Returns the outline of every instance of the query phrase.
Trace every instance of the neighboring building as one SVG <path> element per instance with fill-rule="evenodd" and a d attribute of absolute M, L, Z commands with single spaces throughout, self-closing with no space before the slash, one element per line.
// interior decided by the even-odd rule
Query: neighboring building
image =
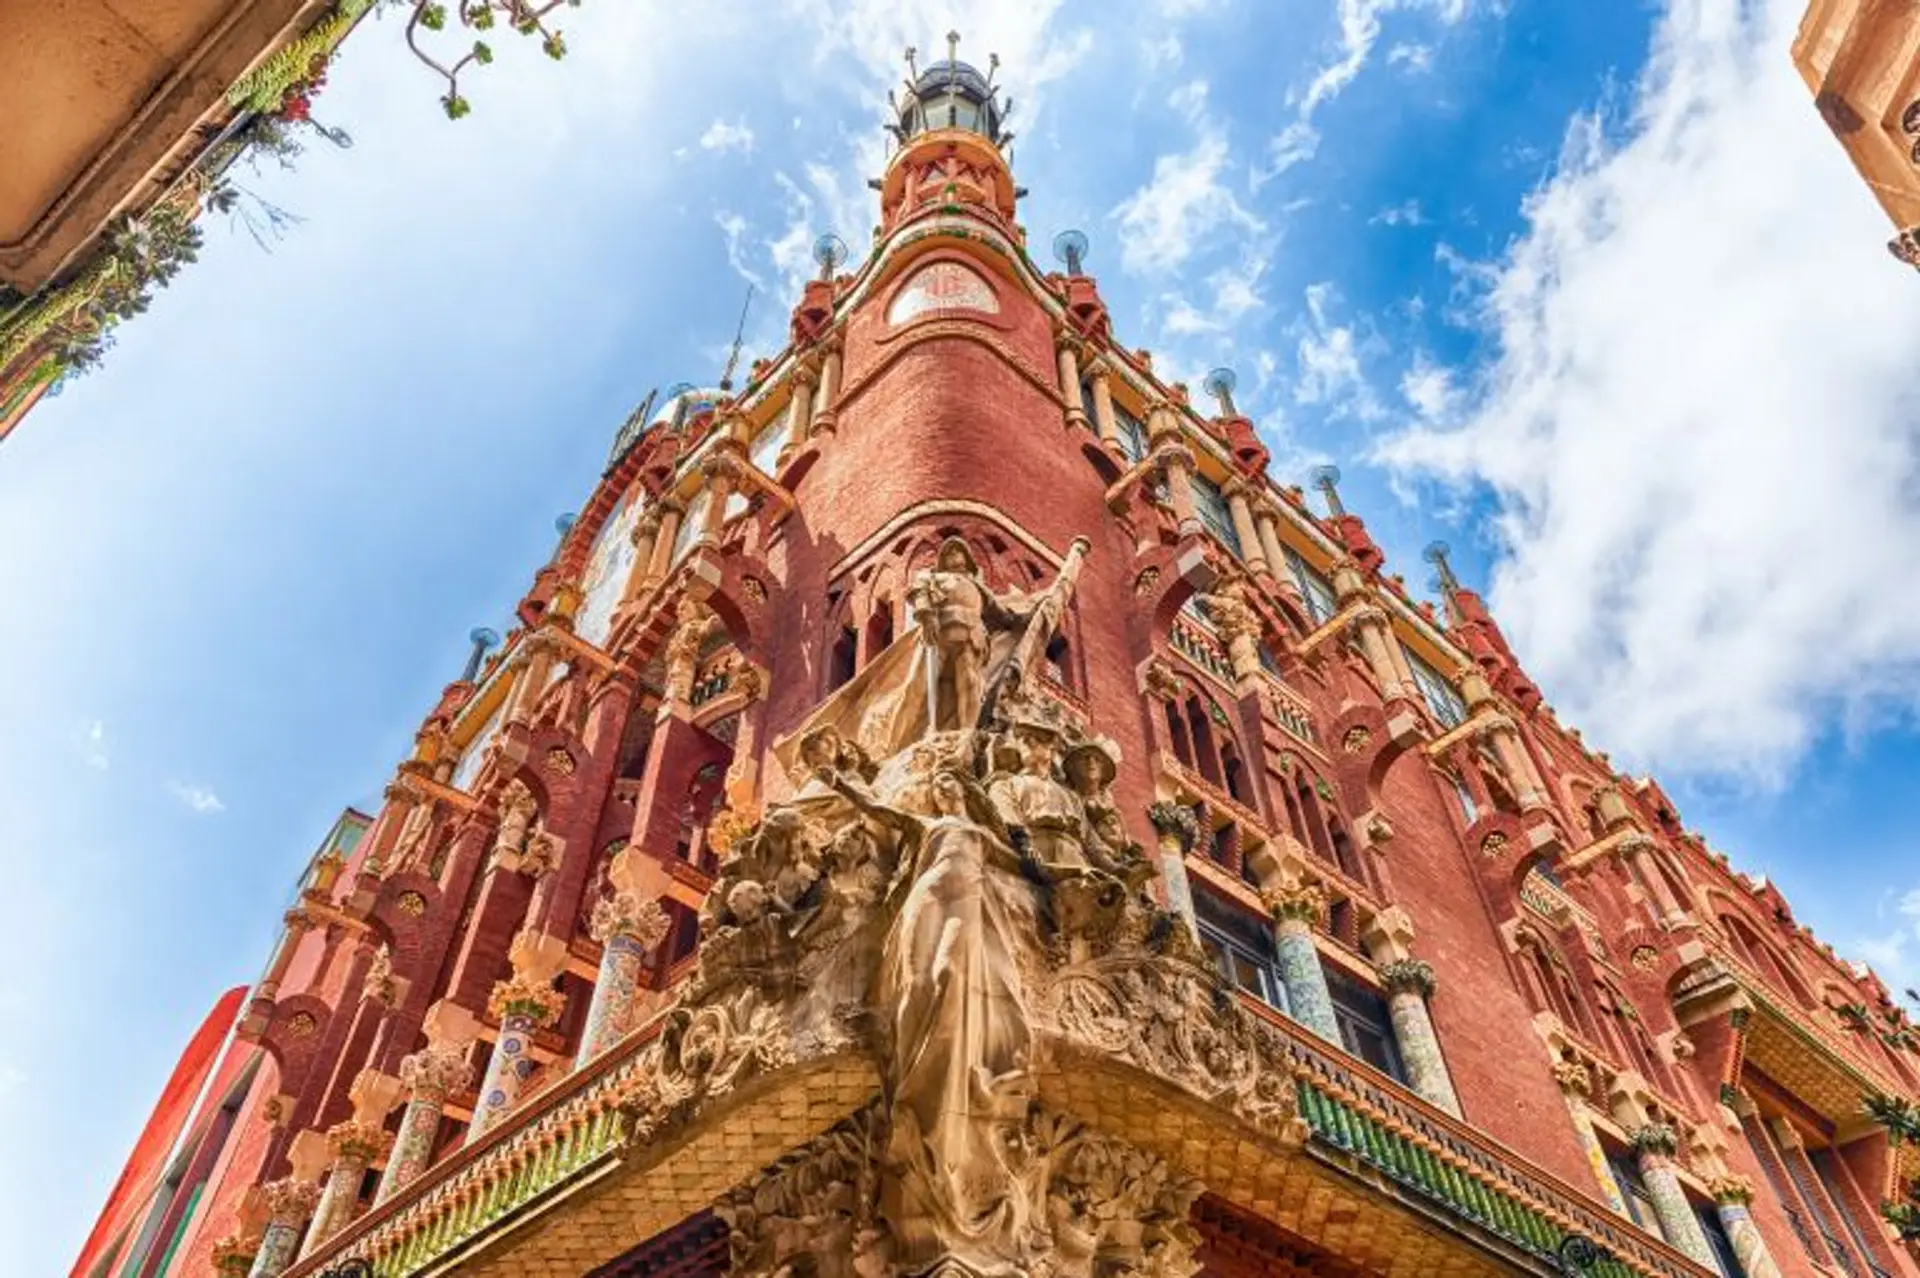
<path fill-rule="evenodd" d="M 1815 96 L 1818 108 L 1898 231 L 1887 247 L 1902 261 L 1920 268 L 1920 9 L 1904 0 L 1812 0 L 1793 46 L 1793 62 Z"/>
<path fill-rule="evenodd" d="M 1656 782 L 1620 777 L 1544 704 L 1477 596 L 1445 575 L 1445 615 L 1409 599 L 1359 518 L 1280 485 L 1223 378 L 1210 416 L 1117 339 L 1093 279 L 1045 272 L 1029 257 L 990 83 L 951 59 L 914 76 L 879 190 L 880 230 L 850 276 L 831 250 L 792 314 L 791 343 L 737 394 L 688 390 L 629 428 L 503 647 L 444 690 L 358 846 L 318 863 L 235 1036 L 256 1065 L 219 1162 L 171 1254 L 170 1274 L 400 1275 L 1469 1275 L 1920 1275 L 1875 1211 L 1916 1168 L 1861 1111 L 1864 1095 L 1912 1096 L 1920 1082 L 1913 1031 L 1878 981 L 1809 937 L 1773 888 L 1737 873 L 1686 829 Z"/>
<path fill-rule="evenodd" d="M 83 370 L 98 358 L 116 322 L 143 309 L 150 295 L 198 252 L 197 216 L 217 194 L 221 172 L 262 132 L 285 130 L 303 119 L 333 51 L 374 0 L 180 0 L 160 5 L 98 0 L 72 0 L 58 4 L 15 3 L 6 9 L 7 40 L 0 42 L 0 440 L 70 371 Z"/>

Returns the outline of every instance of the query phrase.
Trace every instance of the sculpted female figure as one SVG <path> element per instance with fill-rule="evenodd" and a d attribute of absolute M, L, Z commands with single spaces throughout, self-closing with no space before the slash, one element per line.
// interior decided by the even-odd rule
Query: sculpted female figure
<path fill-rule="evenodd" d="M 1027 1245 L 1038 1222 L 1022 1134 L 1033 1093 L 1028 1018 L 1017 955 L 1035 934 L 1033 897 L 999 815 L 973 780 L 963 754 L 936 763 L 931 775 L 910 788 L 901 808 L 884 806 L 839 774 L 832 784 L 859 808 L 902 832 L 901 868 L 892 894 L 899 904 L 882 951 L 876 1006 L 891 1009 L 891 1051 L 885 1086 L 891 1123 L 882 1206 L 893 1233 L 894 1263 L 912 1271 L 948 1255 L 983 1273 L 1023 1274 Z"/>

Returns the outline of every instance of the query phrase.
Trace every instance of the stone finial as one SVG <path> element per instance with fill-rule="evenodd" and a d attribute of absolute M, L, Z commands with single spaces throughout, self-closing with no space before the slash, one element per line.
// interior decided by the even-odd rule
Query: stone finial
<path fill-rule="evenodd" d="M 1198 820 L 1191 808 L 1174 802 L 1161 801 L 1149 805 L 1147 813 L 1150 822 L 1163 840 L 1177 841 L 1183 854 L 1192 850 L 1199 837 Z"/>
<path fill-rule="evenodd" d="M 466 1044 L 449 1041 L 434 1043 L 402 1059 L 400 1066 L 400 1078 L 416 1100 L 439 1101 L 461 1089 L 470 1081 L 472 1072 Z"/>

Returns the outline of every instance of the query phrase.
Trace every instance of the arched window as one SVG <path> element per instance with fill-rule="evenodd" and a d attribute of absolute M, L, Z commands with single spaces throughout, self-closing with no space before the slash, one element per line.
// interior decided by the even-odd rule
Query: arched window
<path fill-rule="evenodd" d="M 1069 641 L 1064 634 L 1056 633 L 1046 646 L 1045 657 L 1048 677 L 1062 687 L 1072 689 L 1074 685 L 1071 670 L 1071 653 Z"/>
<path fill-rule="evenodd" d="M 828 692 L 841 687 L 852 679 L 857 670 L 859 634 L 852 625 L 844 625 L 832 648 L 829 660 L 829 679 Z"/>
<path fill-rule="evenodd" d="M 1183 765 L 1189 767 L 1194 766 L 1193 752 L 1188 736 L 1182 711 L 1171 701 L 1163 702 L 1166 718 L 1171 748 L 1177 760 Z"/>
<path fill-rule="evenodd" d="M 880 654 L 894 641 L 894 612 L 891 601 L 883 598 L 876 601 L 867 623 L 863 656 L 863 660 L 870 661 Z"/>
<path fill-rule="evenodd" d="M 1197 768 L 1206 779 L 1216 785 L 1222 784 L 1218 753 L 1214 743 L 1212 727 L 1207 711 L 1199 696 L 1188 696 L 1185 707 L 1187 722 Z"/>
<path fill-rule="evenodd" d="M 1220 751 L 1224 786 L 1231 797 L 1242 804 L 1250 803 L 1243 765 L 1231 739 L 1222 740 Z"/>

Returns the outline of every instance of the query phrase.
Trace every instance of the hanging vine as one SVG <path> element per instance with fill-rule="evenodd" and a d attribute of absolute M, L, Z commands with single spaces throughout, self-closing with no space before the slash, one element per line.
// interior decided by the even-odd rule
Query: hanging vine
<path fill-rule="evenodd" d="M 462 27 L 481 34 L 503 25 L 523 36 L 540 36 L 542 51 L 555 60 L 563 59 L 567 50 L 562 32 L 546 25 L 547 16 L 563 6 L 578 7 L 580 0 L 551 0 L 537 5 L 527 0 L 457 0 L 451 10 Z M 446 91 L 440 101 L 448 117 L 457 120 L 470 113 L 470 102 L 460 93 L 460 76 L 471 64 L 489 64 L 493 58 L 492 46 L 477 38 L 468 51 L 448 65 L 421 48 L 420 31 L 441 32 L 447 28 L 450 7 L 435 0 L 405 0 L 413 6 L 406 30 L 407 45 L 419 60 L 445 79 Z"/>

